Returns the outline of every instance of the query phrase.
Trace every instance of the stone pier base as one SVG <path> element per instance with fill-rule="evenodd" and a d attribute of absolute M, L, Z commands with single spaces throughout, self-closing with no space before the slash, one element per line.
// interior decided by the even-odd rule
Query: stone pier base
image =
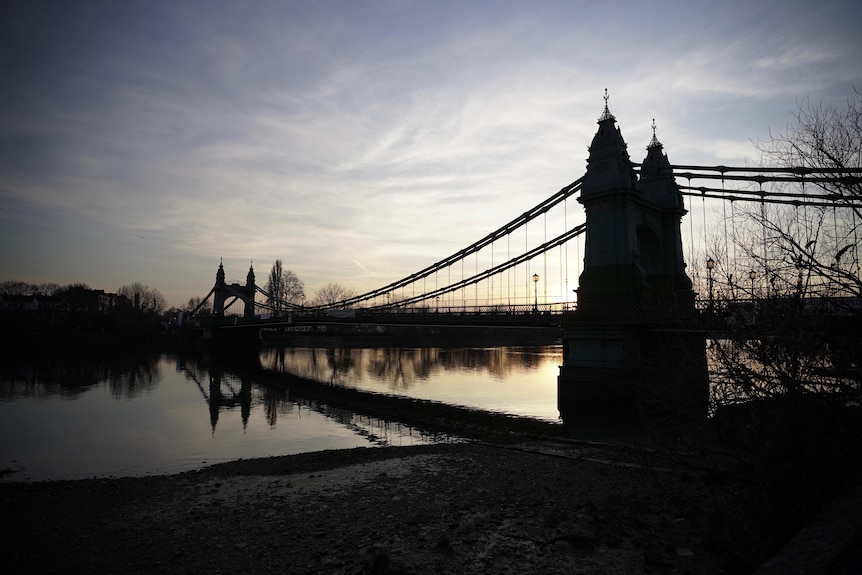
<path fill-rule="evenodd" d="M 568 428 L 603 426 L 617 427 L 640 426 L 704 418 L 707 412 L 708 386 L 704 332 L 689 325 L 648 322 L 602 323 L 576 320 L 563 328 L 564 360 L 558 379 L 558 407 L 564 423 Z"/>

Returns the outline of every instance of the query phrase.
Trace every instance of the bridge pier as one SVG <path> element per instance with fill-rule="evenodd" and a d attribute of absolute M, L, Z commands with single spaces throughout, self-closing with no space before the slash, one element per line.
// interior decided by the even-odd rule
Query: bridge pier
<path fill-rule="evenodd" d="M 234 317 L 221 319 L 217 318 L 203 322 L 199 326 L 188 329 L 186 333 L 190 343 L 200 351 L 212 352 L 221 356 L 228 356 L 235 360 L 240 359 L 259 360 L 259 355 L 262 345 L 259 334 L 261 328 L 245 324 L 241 318 Z"/>
<path fill-rule="evenodd" d="M 659 313 L 673 313 L 664 308 L 650 312 L 646 310 L 638 317 L 614 318 L 612 313 L 574 313 L 563 326 L 564 356 L 558 379 L 558 407 L 564 424 L 569 428 L 602 426 L 625 427 L 693 420 L 705 417 L 708 398 L 708 385 L 705 332 L 698 327 L 693 313 L 681 321 L 656 318 Z"/>
<path fill-rule="evenodd" d="M 638 179 L 627 152 L 627 146 L 608 108 L 607 101 L 589 150 L 588 164 L 579 199 L 586 211 L 586 245 L 583 271 L 579 279 L 578 308 L 563 324 L 564 360 L 558 379 L 558 405 L 564 424 L 573 429 L 581 425 L 636 425 L 658 420 L 699 418 L 706 415 L 708 388 L 704 332 L 698 329 L 691 281 L 685 272 L 680 225 L 686 211 L 667 158 L 654 132 Z"/>

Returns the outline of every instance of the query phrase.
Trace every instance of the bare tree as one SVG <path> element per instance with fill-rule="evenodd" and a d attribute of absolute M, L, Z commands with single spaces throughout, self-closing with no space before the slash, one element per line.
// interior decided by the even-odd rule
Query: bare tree
<path fill-rule="evenodd" d="M 862 237 L 862 140 L 862 93 L 855 91 L 842 106 L 813 105 L 808 97 L 800 103 L 793 115 L 794 123 L 784 132 L 771 133 L 770 140 L 756 144 L 761 156 L 761 162 L 767 167 L 793 167 L 803 176 L 810 171 L 826 171 L 823 178 L 801 186 L 803 193 L 832 202 L 835 207 L 829 208 L 807 206 L 785 209 L 781 215 L 764 209 L 751 215 L 756 224 L 764 229 L 764 242 L 774 249 L 773 258 L 753 256 L 781 281 L 778 271 L 790 272 L 796 284 L 799 269 L 823 295 L 862 296 L 862 283 L 860 279 L 860 241 Z"/>
<path fill-rule="evenodd" d="M 152 288 L 140 282 L 133 283 L 124 285 L 118 289 L 117 294 L 127 298 L 137 310 L 142 311 L 153 312 L 160 315 L 166 307 L 166 300 L 158 289 Z"/>
<path fill-rule="evenodd" d="M 858 175 L 862 160 L 862 93 L 855 91 L 842 106 L 828 106 L 821 103 L 816 105 L 811 103 L 808 97 L 802 100 L 793 114 L 794 122 L 785 132 L 770 132 L 770 140 L 758 142 L 756 146 L 761 155 L 761 163 L 769 167 L 783 167 L 806 168 L 814 170 L 835 170 L 838 176 Z M 862 196 L 862 184 L 857 177 L 842 177 L 834 181 L 818 182 L 815 185 L 831 195 L 838 204 L 855 205 L 854 211 L 860 216 L 859 200 Z"/>
<path fill-rule="evenodd" d="M 337 283 L 329 283 L 316 290 L 314 298 L 315 305 L 328 306 L 333 306 L 344 300 L 356 296 L 355 291 Z"/>
<path fill-rule="evenodd" d="M 48 282 L 40 284 L 33 284 L 25 282 L 12 280 L 0 282 L 0 294 L 11 295 L 23 295 L 27 296 L 32 295 L 37 295 L 50 296 L 55 294 L 65 288 L 56 283 Z"/>
<path fill-rule="evenodd" d="M 862 215 L 862 94 L 855 92 L 842 107 L 812 105 L 808 99 L 802 101 L 793 115 L 795 121 L 784 133 L 773 133 L 769 141 L 756 143 L 765 167 L 788 168 L 802 177 L 815 171 L 809 182 L 780 184 L 797 186 L 804 197 L 834 204 L 828 208 L 802 200 L 798 205 L 760 205 L 745 211 L 744 222 L 736 222 L 733 241 L 745 264 L 750 266 L 750 278 L 736 277 L 729 291 L 738 297 L 719 303 L 721 337 L 715 337 L 711 347 L 716 405 L 759 398 L 810 395 L 827 396 L 842 403 L 858 401 L 862 393 L 862 349 L 857 326 L 862 312 L 859 250 Z"/>
<path fill-rule="evenodd" d="M 37 285 L 37 293 L 45 295 L 53 295 L 60 291 L 62 288 L 59 284 L 52 282 L 48 282 Z"/>
<path fill-rule="evenodd" d="M 265 289 L 269 295 L 267 301 L 275 313 L 279 314 L 285 310 L 285 303 L 296 304 L 305 298 L 304 291 L 304 284 L 294 272 L 283 269 L 283 265 L 282 260 L 278 259 L 273 265 L 269 274 Z"/>
<path fill-rule="evenodd" d="M 8 280 L 6 281 L 0 282 L 0 294 L 12 296 L 32 295 L 38 292 L 38 288 L 36 285 L 14 280 Z"/>
<path fill-rule="evenodd" d="M 267 302 L 276 314 L 280 314 L 283 306 L 283 276 L 282 261 L 278 258 L 273 265 L 269 274 L 266 285 L 266 290 L 268 294 Z"/>

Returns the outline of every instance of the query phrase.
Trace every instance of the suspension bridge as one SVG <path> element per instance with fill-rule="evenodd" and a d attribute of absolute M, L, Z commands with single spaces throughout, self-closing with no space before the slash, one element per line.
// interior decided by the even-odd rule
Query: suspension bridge
<path fill-rule="evenodd" d="M 206 335 L 236 341 L 263 333 L 296 335 L 307 331 L 397 333 L 400 342 L 412 330 L 446 335 L 449 341 L 485 330 L 486 335 L 533 334 L 526 339 L 539 344 L 542 337 L 558 337 L 564 348 L 557 388 L 561 415 L 589 416 L 607 412 L 626 418 L 643 409 L 647 394 L 677 398 L 676 413 L 705 413 L 707 394 L 704 317 L 714 317 L 716 280 L 722 301 L 731 306 L 735 301 L 778 296 L 802 285 L 802 269 L 808 269 L 807 283 L 816 298 L 847 296 L 858 303 L 860 287 L 851 281 L 837 287 L 823 277 L 859 278 L 859 223 L 862 218 L 862 168 L 802 166 L 766 167 L 672 165 L 656 135 L 655 126 L 642 163 L 631 161 L 625 141 L 608 106 L 606 92 L 604 109 L 589 149 L 585 174 L 482 238 L 419 271 L 368 292 L 326 304 L 305 305 L 283 301 L 258 286 L 251 266 L 244 283 L 227 281 L 220 262 L 215 284 L 200 306 L 212 301 L 212 320 L 193 324 Z M 818 243 L 835 245 L 834 260 L 824 264 L 815 257 Z M 791 250 L 782 252 L 773 249 L 786 226 Z M 835 233 L 822 230 L 831 216 Z M 574 199 L 583 209 L 569 208 Z"/>
<path fill-rule="evenodd" d="M 331 303 L 310 305 L 278 299 L 255 282 L 254 269 L 250 266 L 245 284 L 225 281 L 224 267 L 220 262 L 215 284 L 189 316 L 194 317 L 200 310 L 210 307 L 215 318 L 235 318 L 260 325 L 282 321 L 280 317 L 308 318 L 345 317 L 343 310 L 354 310 L 359 316 L 382 322 L 404 319 L 460 322 L 476 318 L 501 318 L 508 315 L 521 324 L 526 316 L 554 317 L 577 308 L 576 279 L 583 272 L 584 238 L 588 227 L 582 214 L 571 215 L 567 202 L 578 197 L 583 181 L 581 177 L 502 226 L 464 248 L 412 274 L 375 289 Z M 859 220 L 862 209 L 862 197 L 850 197 L 815 186 L 822 184 L 861 185 L 862 169 L 758 168 L 667 164 L 675 179 L 687 181 L 678 187 L 689 222 L 681 226 L 687 262 L 698 261 L 703 265 L 692 274 L 699 288 L 696 292 L 698 307 L 707 307 L 712 257 L 720 259 L 729 270 L 734 269 L 734 246 L 727 240 L 719 247 L 720 254 L 710 254 L 705 245 L 712 232 L 728 240 L 741 222 L 749 217 L 744 205 L 754 208 L 781 205 L 801 210 L 807 208 L 845 210 Z M 767 256 L 752 277 L 753 265 L 749 259 L 740 264 L 737 283 L 732 285 L 746 300 L 767 290 L 770 277 Z M 763 187 L 771 183 L 791 184 L 801 191 L 782 191 Z M 859 267 L 859 244 L 851 252 L 849 266 Z M 560 226 L 562 231 L 548 240 L 548 230 Z M 631 163 L 632 170 L 640 178 L 642 164 Z"/>

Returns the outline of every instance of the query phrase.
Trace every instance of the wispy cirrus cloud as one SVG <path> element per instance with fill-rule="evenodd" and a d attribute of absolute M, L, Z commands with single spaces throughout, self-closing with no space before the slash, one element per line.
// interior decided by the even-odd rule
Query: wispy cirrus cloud
<path fill-rule="evenodd" d="M 2 99 L 7 111 L 0 120 L 0 195 L 6 247 L 0 248 L 7 279 L 81 281 L 112 290 L 120 277 L 157 286 L 180 303 L 206 289 L 220 255 L 242 268 L 252 258 L 260 268 L 280 257 L 310 288 L 334 281 L 363 292 L 394 280 L 462 248 L 582 175 L 604 88 L 636 162 L 650 138 L 652 117 L 673 162 L 744 164 L 752 154 L 751 140 L 765 136 L 804 95 L 837 99 L 862 80 L 858 66 L 860 8 L 839 3 L 788 2 L 755 6 L 737 1 L 703 7 L 677 1 L 662 6 L 612 2 L 594 6 L 567 2 L 343 2 L 240 5 L 191 1 L 158 6 L 105 2 L 60 3 L 52 13 L 25 6 L 5 20 Z"/>

